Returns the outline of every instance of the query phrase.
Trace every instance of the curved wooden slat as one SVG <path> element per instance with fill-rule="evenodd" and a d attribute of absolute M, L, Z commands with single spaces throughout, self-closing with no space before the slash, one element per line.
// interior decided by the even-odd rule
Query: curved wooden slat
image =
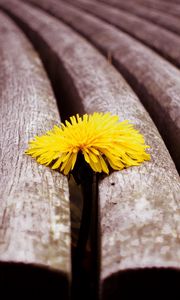
<path fill-rule="evenodd" d="M 70 218 L 68 185 L 67 180 L 64 176 L 38 164 L 24 153 L 29 141 L 36 134 L 42 134 L 60 121 L 59 115 L 55 99 L 48 79 L 37 54 L 24 35 L 9 18 L 1 12 L 0 17 L 0 114 L 1 132 L 0 136 L 1 146 L 1 161 L 0 194 L 1 207 L 0 214 L 1 225 L 0 232 L 0 276 L 1 288 L 6 286 L 18 289 L 18 296 L 23 293 L 23 289 L 45 293 L 51 291 L 53 295 L 61 288 L 63 299 L 67 299 L 69 295 L 69 285 L 71 277 L 70 230 Z"/>
<path fill-rule="evenodd" d="M 134 3 L 128 1 L 118 0 L 110 0 L 112 1 L 106 0 L 101 0 L 101 2 L 105 3 L 112 6 L 129 12 L 142 18 L 152 22 L 161 26 L 180 35 L 180 31 L 179 18 L 171 15 L 170 14 L 155 10 L 156 9 L 150 9 L 138 4 L 134 5 Z"/>
<path fill-rule="evenodd" d="M 141 5 L 150 9 L 154 9 L 165 12 L 169 14 L 171 14 L 180 18 L 180 5 L 170 2 L 168 3 L 155 0 L 128 0 L 128 2 L 134 3 L 136 6 L 136 3 Z"/>
<path fill-rule="evenodd" d="M 179 1 L 180 0 L 172 0 L 170 1 L 176 4 L 180 4 Z M 169 0 L 159 0 L 165 2 L 169 2 Z"/>
<path fill-rule="evenodd" d="M 114 172 L 108 177 L 101 179 L 99 186 L 101 237 L 100 249 L 101 255 L 100 277 L 101 299 L 108 299 L 113 293 L 114 299 L 118 299 L 122 289 L 121 283 L 126 277 L 125 269 L 131 275 L 130 269 L 135 271 L 136 275 L 141 273 L 141 270 L 155 267 L 162 270 L 163 274 L 167 268 L 171 269 L 175 277 L 179 278 L 173 268 L 180 269 L 179 236 L 180 232 L 179 177 L 161 138 L 156 128 L 135 94 L 113 67 L 91 46 L 64 24 L 42 12 L 27 5 L 11 3 L 6 9 L 16 20 L 31 38 L 43 57 L 44 51 L 48 57 L 48 63 L 53 69 L 56 63 L 58 70 L 63 67 L 64 73 L 56 73 L 56 80 L 66 82 L 67 92 L 73 102 L 80 101 L 84 111 L 91 113 L 95 111 L 110 111 L 118 115 L 122 119 L 130 119 L 145 136 L 147 143 L 151 145 L 151 151 L 152 159 L 138 167 L 129 168 L 120 172 Z M 144 281 L 154 283 L 155 272 L 152 268 L 151 276 L 144 276 Z M 114 273 L 118 275 L 114 281 Z M 56 55 L 56 60 L 52 57 Z M 114 288 L 109 290 L 109 286 Z"/>
<path fill-rule="evenodd" d="M 156 51 L 178 67 L 180 67 L 180 37 L 166 30 L 139 18 L 140 17 L 133 16 L 125 12 L 120 11 L 105 4 L 97 3 L 96 1 L 86 0 L 76 0 L 76 3 L 72 0 L 67 0 L 72 4 L 83 9 L 84 10 L 111 24 L 124 31 L 143 43 Z"/>
<path fill-rule="evenodd" d="M 42 1 L 38 1 L 38 5 L 71 26 L 88 39 L 108 57 L 111 56 L 113 62 L 117 68 L 131 85 L 151 115 L 161 133 L 176 164 L 178 170 L 180 170 L 180 153 L 176 150 L 180 148 L 180 125 L 179 121 L 180 115 L 180 71 L 178 70 L 169 63 L 149 49 L 134 39 L 124 33 L 96 18 L 82 11 L 60 1 Z M 37 4 L 35 0 L 28 0 L 32 3 Z"/>
<path fill-rule="evenodd" d="M 171 2 L 176 3 L 174 4 L 179 4 L 179 0 L 171 0 Z M 169 0 L 161 0 L 159 1 L 165 2 L 169 2 Z"/>

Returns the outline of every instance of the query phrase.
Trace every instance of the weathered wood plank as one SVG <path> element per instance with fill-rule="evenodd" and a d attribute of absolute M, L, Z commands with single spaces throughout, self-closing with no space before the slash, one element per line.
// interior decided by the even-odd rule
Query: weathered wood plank
<path fill-rule="evenodd" d="M 132 2 L 120 0 L 110 0 L 112 1 L 106 0 L 101 0 L 101 2 L 105 3 L 118 8 L 129 12 L 142 18 L 152 22 L 161 26 L 180 35 L 180 31 L 179 18 L 164 12 L 158 11 L 154 9 L 150 9 L 137 4 L 135 6 Z"/>
<path fill-rule="evenodd" d="M 88 39 L 101 51 L 108 57 L 111 56 L 113 63 L 116 67 L 131 85 L 154 120 L 176 164 L 178 170 L 180 170 L 180 152 L 176 150 L 180 148 L 180 71 L 146 47 L 126 34 L 81 10 L 60 1 L 43 1 L 39 0 L 38 5 L 71 26 Z M 32 3 L 37 4 L 35 0 L 27 0 Z"/>
<path fill-rule="evenodd" d="M 180 4 L 179 0 L 172 0 L 170 1 L 176 4 L 179 4 L 180 6 Z M 169 2 L 169 0 L 159 0 L 165 2 Z"/>
<path fill-rule="evenodd" d="M 38 164 L 24 153 L 30 139 L 36 134 L 42 134 L 60 121 L 59 115 L 56 103 L 49 81 L 38 56 L 29 42 L 11 20 L 1 12 L 0 17 L 0 110 L 1 132 L 0 136 L 1 154 L 0 199 L 1 203 L 0 218 L 1 225 L 0 230 L 0 277 L 1 287 L 6 286 L 18 288 L 21 293 L 25 287 L 28 291 L 36 287 L 37 291 L 47 292 L 50 288 L 53 294 L 60 288 L 63 299 L 67 299 L 69 294 L 69 286 L 71 275 L 70 232 L 70 218 L 68 185 L 67 180 L 64 176 Z"/>
<path fill-rule="evenodd" d="M 77 0 L 75 1 L 71 0 L 67 0 L 72 4 L 83 9 L 84 10 L 111 24 L 124 31 L 151 48 L 159 53 L 176 66 L 180 68 L 180 39 L 177 35 L 166 30 L 156 25 L 150 23 L 135 16 L 133 16 L 127 13 L 108 6 L 108 5 L 89 0 Z"/>
<path fill-rule="evenodd" d="M 134 3 L 136 6 L 136 3 L 141 5 L 150 9 L 154 9 L 165 12 L 169 14 L 171 14 L 178 17 L 179 19 L 180 15 L 180 5 L 173 3 L 169 2 L 169 3 L 157 1 L 158 0 L 128 0 L 128 2 Z"/>
<path fill-rule="evenodd" d="M 170 1 L 176 4 L 180 4 L 179 0 L 172 0 Z M 159 1 L 165 2 L 169 2 L 169 0 L 161 0 Z"/>
<path fill-rule="evenodd" d="M 8 11 L 31 37 L 34 43 L 38 45 L 41 55 L 45 51 L 48 56 L 48 62 L 53 68 L 56 63 L 58 70 L 63 66 L 65 74 L 56 73 L 56 79 L 66 83 L 68 93 L 72 101 L 80 101 L 84 110 L 89 113 L 96 111 L 109 111 L 119 115 L 120 119 L 130 119 L 145 136 L 147 143 L 151 145 L 151 151 L 152 159 L 138 167 L 129 168 L 120 172 L 114 172 L 109 176 L 102 179 L 99 185 L 100 219 L 101 229 L 101 242 L 100 247 L 101 255 L 100 277 L 101 299 L 109 299 L 112 292 L 115 300 L 121 293 L 121 282 L 126 280 L 125 269 L 130 276 L 130 269 L 135 271 L 136 276 L 141 274 L 141 270 L 152 268 L 164 268 L 163 275 L 169 267 L 174 275 L 173 268 L 180 269 L 179 236 L 180 232 L 179 201 L 180 190 L 179 185 L 179 178 L 170 157 L 158 132 L 152 121 L 135 94 L 116 70 L 90 45 L 68 27 L 39 10 L 17 3 L 5 6 Z M 143 274 L 144 283 L 152 282 L 156 272 L 152 269 L 151 274 Z M 56 61 L 51 57 L 56 54 Z M 179 278 L 177 273 L 174 278 Z"/>

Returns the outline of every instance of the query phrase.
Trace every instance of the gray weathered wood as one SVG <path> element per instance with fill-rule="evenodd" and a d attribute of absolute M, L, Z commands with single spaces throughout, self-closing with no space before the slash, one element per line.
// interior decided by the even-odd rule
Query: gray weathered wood
<path fill-rule="evenodd" d="M 69 197 L 67 178 L 60 174 L 38 164 L 31 158 L 25 155 L 24 152 L 28 145 L 28 141 L 36 134 L 43 134 L 55 124 L 60 122 L 57 106 L 49 81 L 38 56 L 29 42 L 11 20 L 1 12 L 0 17 L 0 112 L 1 133 L 0 135 L 1 153 L 0 196 L 1 205 L 0 216 L 1 223 L 0 232 L 0 264 L 4 263 L 0 270 L 1 287 L 8 282 L 8 286 L 19 286 L 18 281 L 23 282 L 19 289 L 35 287 L 44 291 L 49 288 L 57 290 L 61 287 L 61 292 L 66 300 L 69 294 L 69 284 L 71 276 L 70 233 L 70 220 Z M 52 275 L 53 271 L 58 276 Z M 44 272 L 39 269 L 43 268 Z"/>
<path fill-rule="evenodd" d="M 31 8 L 27 5 L 20 4 L 16 1 L 16 5 L 5 6 L 8 11 L 24 29 L 38 47 L 42 56 L 44 51 L 48 56 L 48 63 L 53 68 L 56 63 L 58 70 L 63 68 L 64 73 L 56 73 L 56 80 L 62 81 L 67 87 L 66 91 L 71 99 L 71 103 L 80 101 L 84 111 L 91 113 L 95 111 L 109 111 L 114 114 L 118 114 L 121 120 L 128 119 L 145 135 L 146 142 L 151 146 L 152 159 L 138 167 L 129 168 L 120 172 L 114 172 L 109 176 L 101 179 L 99 186 L 101 240 L 100 249 L 101 255 L 100 277 L 101 299 L 110 299 L 110 295 L 121 294 L 121 280 L 127 275 L 122 271 L 132 269 L 139 275 L 141 270 L 151 268 L 180 268 L 179 236 L 180 232 L 179 199 L 180 192 L 179 179 L 177 172 L 166 148 L 155 126 L 137 97 L 125 81 L 109 62 L 100 55 L 95 49 L 62 23 L 37 9 Z M 144 276 L 145 283 L 153 280 L 155 274 L 153 271 L 151 276 Z M 108 291 L 109 283 L 110 279 L 112 290 Z M 114 281 L 113 274 L 118 274 Z M 56 61 L 52 58 L 56 54 Z"/>
<path fill-rule="evenodd" d="M 135 6 L 134 3 L 128 1 L 118 0 L 110 0 L 112 1 L 106 0 L 101 0 L 101 2 L 103 2 L 112 6 L 129 12 L 142 18 L 152 22 L 161 26 L 180 35 L 180 22 L 179 18 L 169 14 L 161 11 L 157 11 L 156 9 L 150 9 L 141 5 L 136 4 Z"/>
<path fill-rule="evenodd" d="M 170 1 L 176 4 L 180 4 L 179 0 L 172 0 Z M 169 0 L 159 0 L 165 2 L 169 2 Z"/>
<path fill-rule="evenodd" d="M 126 32 L 142 42 L 159 53 L 176 66 L 180 68 L 180 37 L 173 33 L 169 32 L 169 31 L 140 18 L 132 15 L 126 12 L 120 11 L 114 8 L 102 3 L 97 3 L 96 1 L 86 0 L 77 0 L 75 1 L 71 0 L 67 0 L 72 4 L 100 18 Z"/>
<path fill-rule="evenodd" d="M 176 4 L 180 4 L 179 0 L 172 0 L 170 1 Z M 169 2 L 169 0 L 161 0 L 159 1 L 165 2 Z"/>
<path fill-rule="evenodd" d="M 60 19 L 67 23 L 88 39 L 101 51 L 108 57 L 110 55 L 116 67 L 131 85 L 153 118 L 166 143 L 179 171 L 180 169 L 180 152 L 176 150 L 180 148 L 180 71 L 173 66 L 158 55 L 137 41 L 126 34 L 98 19 L 82 11 L 60 1 L 42 1 L 38 1 L 38 5 Z M 32 3 L 37 4 L 35 0 L 27 0 Z"/>
<path fill-rule="evenodd" d="M 180 5 L 173 3 L 172 4 L 169 0 L 169 3 L 155 0 L 129 0 L 127 1 L 135 4 L 133 5 L 139 4 L 150 9 L 154 9 L 165 12 L 169 14 L 171 14 L 180 18 Z"/>

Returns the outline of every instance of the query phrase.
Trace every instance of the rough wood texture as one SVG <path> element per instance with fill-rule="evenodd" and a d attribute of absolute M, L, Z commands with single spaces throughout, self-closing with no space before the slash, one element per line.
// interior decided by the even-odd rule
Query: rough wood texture
<path fill-rule="evenodd" d="M 169 14 L 171 14 L 178 17 L 179 19 L 180 15 L 180 5 L 173 3 L 172 4 L 170 0 L 169 3 L 156 0 L 129 0 L 127 1 L 135 4 L 133 5 L 139 4 L 150 9 L 156 9 L 157 11 L 161 11 L 165 12 Z"/>
<path fill-rule="evenodd" d="M 132 2 L 120 0 L 101 0 L 101 2 L 108 4 L 112 6 L 129 12 L 142 18 L 152 22 L 161 26 L 180 35 L 180 22 L 179 18 L 164 12 L 158 11 L 154 9 L 150 9 L 137 4 L 135 6 Z"/>
<path fill-rule="evenodd" d="M 172 0 L 170 1 L 176 4 L 180 4 L 179 0 Z M 169 2 L 169 0 L 159 0 L 165 2 Z"/>
<path fill-rule="evenodd" d="M 59 1 L 53 0 L 52 2 L 39 0 L 38 5 L 71 26 L 88 39 L 101 51 L 107 56 L 111 57 L 113 62 L 117 68 L 123 75 L 139 96 L 141 100 L 151 115 L 163 137 L 174 160 L 179 171 L 180 169 L 180 152 L 176 150 L 180 148 L 180 71 L 149 49 L 126 34 L 88 14 L 79 9 L 77 9 L 72 6 Z M 28 0 L 29 2 L 37 4 L 35 0 Z"/>
<path fill-rule="evenodd" d="M 60 121 L 58 111 L 52 90 L 39 58 L 31 45 L 11 20 L 6 16 L 0 13 L 0 86 L 1 155 L 0 198 L 1 203 L 0 218 L 1 222 L 0 233 L 0 275 L 1 287 L 7 284 L 19 288 L 22 293 L 22 287 L 29 289 L 36 288 L 45 292 L 51 288 L 53 293 L 60 288 L 65 300 L 69 296 L 68 285 L 71 275 L 70 241 L 69 196 L 67 179 L 62 175 L 36 163 L 33 159 L 25 155 L 24 151 L 27 147 L 29 139 L 38 134 L 42 134 Z"/>
<path fill-rule="evenodd" d="M 72 4 L 100 18 L 124 31 L 151 48 L 163 56 L 177 67 L 180 67 L 180 37 L 173 33 L 156 25 L 152 24 L 147 21 L 140 19 L 139 17 L 133 16 L 126 12 L 120 11 L 114 8 L 102 3 L 97 3 L 96 1 L 86 0 L 67 0 Z"/>
<path fill-rule="evenodd" d="M 66 81 L 67 91 L 72 100 L 81 102 L 84 111 L 91 113 L 95 111 L 109 111 L 119 115 L 120 119 L 130 119 L 135 126 L 145 135 L 146 142 L 151 145 L 151 151 L 152 159 L 138 167 L 129 168 L 120 172 L 114 172 L 109 176 L 101 180 L 99 187 L 101 237 L 101 258 L 100 275 L 101 299 L 108 299 L 113 294 L 113 299 L 120 299 L 122 288 L 121 284 L 126 278 L 125 269 L 130 276 L 130 269 L 136 271 L 136 276 L 143 270 L 149 268 L 180 268 L 179 236 L 180 232 L 180 208 L 179 199 L 180 191 L 178 174 L 163 142 L 156 128 L 140 102 L 129 86 L 108 61 L 103 58 L 95 49 L 62 23 L 36 9 L 31 8 L 26 5 L 10 5 L 8 11 L 25 30 L 29 34 L 32 30 L 34 43 L 38 43 L 41 53 L 51 48 L 48 56 L 49 60 L 53 65 L 52 53 L 56 53 L 56 63 L 59 69 L 63 66 L 65 73 L 64 77 L 57 73 L 57 79 Z M 151 274 L 143 274 L 144 281 L 153 283 L 156 271 L 152 270 Z M 173 276 L 179 280 L 178 274 Z M 51 0 L 50 5 L 54 6 Z"/>

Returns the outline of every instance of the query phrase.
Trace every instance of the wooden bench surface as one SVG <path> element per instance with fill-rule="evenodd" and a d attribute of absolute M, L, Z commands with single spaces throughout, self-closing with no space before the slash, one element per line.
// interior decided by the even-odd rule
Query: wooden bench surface
<path fill-rule="evenodd" d="M 138 167 L 129 168 L 120 172 L 115 172 L 101 180 L 99 185 L 100 221 L 101 238 L 100 247 L 101 258 L 100 275 L 101 299 L 108 299 L 113 292 L 114 299 L 119 296 L 122 279 L 126 277 L 125 270 L 135 270 L 137 275 L 142 269 L 155 268 L 180 268 L 179 237 L 179 224 L 180 220 L 179 213 L 179 178 L 173 163 L 163 142 L 155 126 L 137 97 L 129 86 L 108 61 L 104 58 L 90 45 L 83 39 L 69 28 L 59 21 L 36 9 L 24 4 L 12 3 L 8 6 L 6 1 L 6 10 L 22 27 L 39 50 L 41 57 L 48 55 L 47 69 L 53 68 L 55 63 L 58 69 L 63 70 L 54 75 L 50 72 L 51 76 L 55 76 L 57 81 L 66 87 L 67 99 L 71 100 L 72 105 L 81 102 L 81 106 L 76 109 L 91 113 L 95 111 L 110 111 L 119 115 L 121 119 L 130 119 L 145 136 L 147 143 L 151 145 L 151 151 L 152 159 Z M 150 277 L 145 275 L 145 281 L 153 280 L 155 274 L 153 271 Z M 51 2 L 51 4 L 59 14 L 61 10 Z M 113 289 L 109 290 L 110 282 Z M 93 30 L 93 26 L 88 29 Z"/>
<path fill-rule="evenodd" d="M 109 5 L 126 11 L 134 15 L 136 15 L 151 22 L 159 25 L 175 33 L 180 34 L 179 18 L 164 12 L 158 11 L 155 9 L 150 9 L 141 5 L 136 4 L 135 6 L 133 1 L 133 3 L 128 1 L 118 0 L 102 0 L 100 1 Z"/>
<path fill-rule="evenodd" d="M 169 31 L 140 18 L 136 16 L 130 15 L 129 13 L 118 10 L 105 4 L 94 1 L 88 0 L 77 0 L 75 1 L 71 0 L 67 0 L 72 4 L 83 9 L 84 10 L 115 26 L 121 30 L 127 33 L 143 43 L 153 49 L 175 65 L 175 66 L 180 67 L 180 37 L 173 33 Z"/>
<path fill-rule="evenodd" d="M 180 115 L 180 71 L 158 55 L 131 37 L 110 25 L 70 5 L 66 4 L 61 1 L 52 0 L 51 2 L 39 0 L 38 5 L 60 19 L 67 23 L 93 43 L 106 57 L 111 56 L 112 62 L 130 84 L 150 114 L 157 126 L 176 164 L 178 170 L 180 170 L 180 153 L 176 150 L 180 148 L 180 125 L 179 121 Z M 32 3 L 37 4 L 35 0 L 28 0 Z"/>
<path fill-rule="evenodd" d="M 1 287 L 6 286 L 18 288 L 22 292 L 24 287 L 30 291 L 34 288 L 46 292 L 50 287 L 53 294 L 60 288 L 64 299 L 68 298 L 71 273 L 70 236 L 70 216 L 68 183 L 66 177 L 37 164 L 34 160 L 24 154 L 30 139 L 37 134 L 43 134 L 55 124 L 59 123 L 60 119 L 55 99 L 48 79 L 37 54 L 25 36 L 7 16 L 0 12 L 0 84 L 1 158 L 0 195 L 1 203 L 0 218 L 1 222 L 0 233 L 0 279 Z"/>
<path fill-rule="evenodd" d="M 171 2 L 179 5 L 179 0 L 171 0 Z M 161 1 L 168 2 L 169 2 L 169 0 L 163 0 Z"/>
<path fill-rule="evenodd" d="M 156 9 L 157 11 L 161 11 L 165 12 L 169 14 L 171 14 L 178 17 L 179 19 L 180 15 L 180 7 L 179 5 L 175 3 L 171 3 L 170 0 L 168 3 L 166 2 L 161 1 L 157 0 L 128 0 L 128 2 L 134 3 L 136 6 L 136 3 L 148 8 Z"/>

